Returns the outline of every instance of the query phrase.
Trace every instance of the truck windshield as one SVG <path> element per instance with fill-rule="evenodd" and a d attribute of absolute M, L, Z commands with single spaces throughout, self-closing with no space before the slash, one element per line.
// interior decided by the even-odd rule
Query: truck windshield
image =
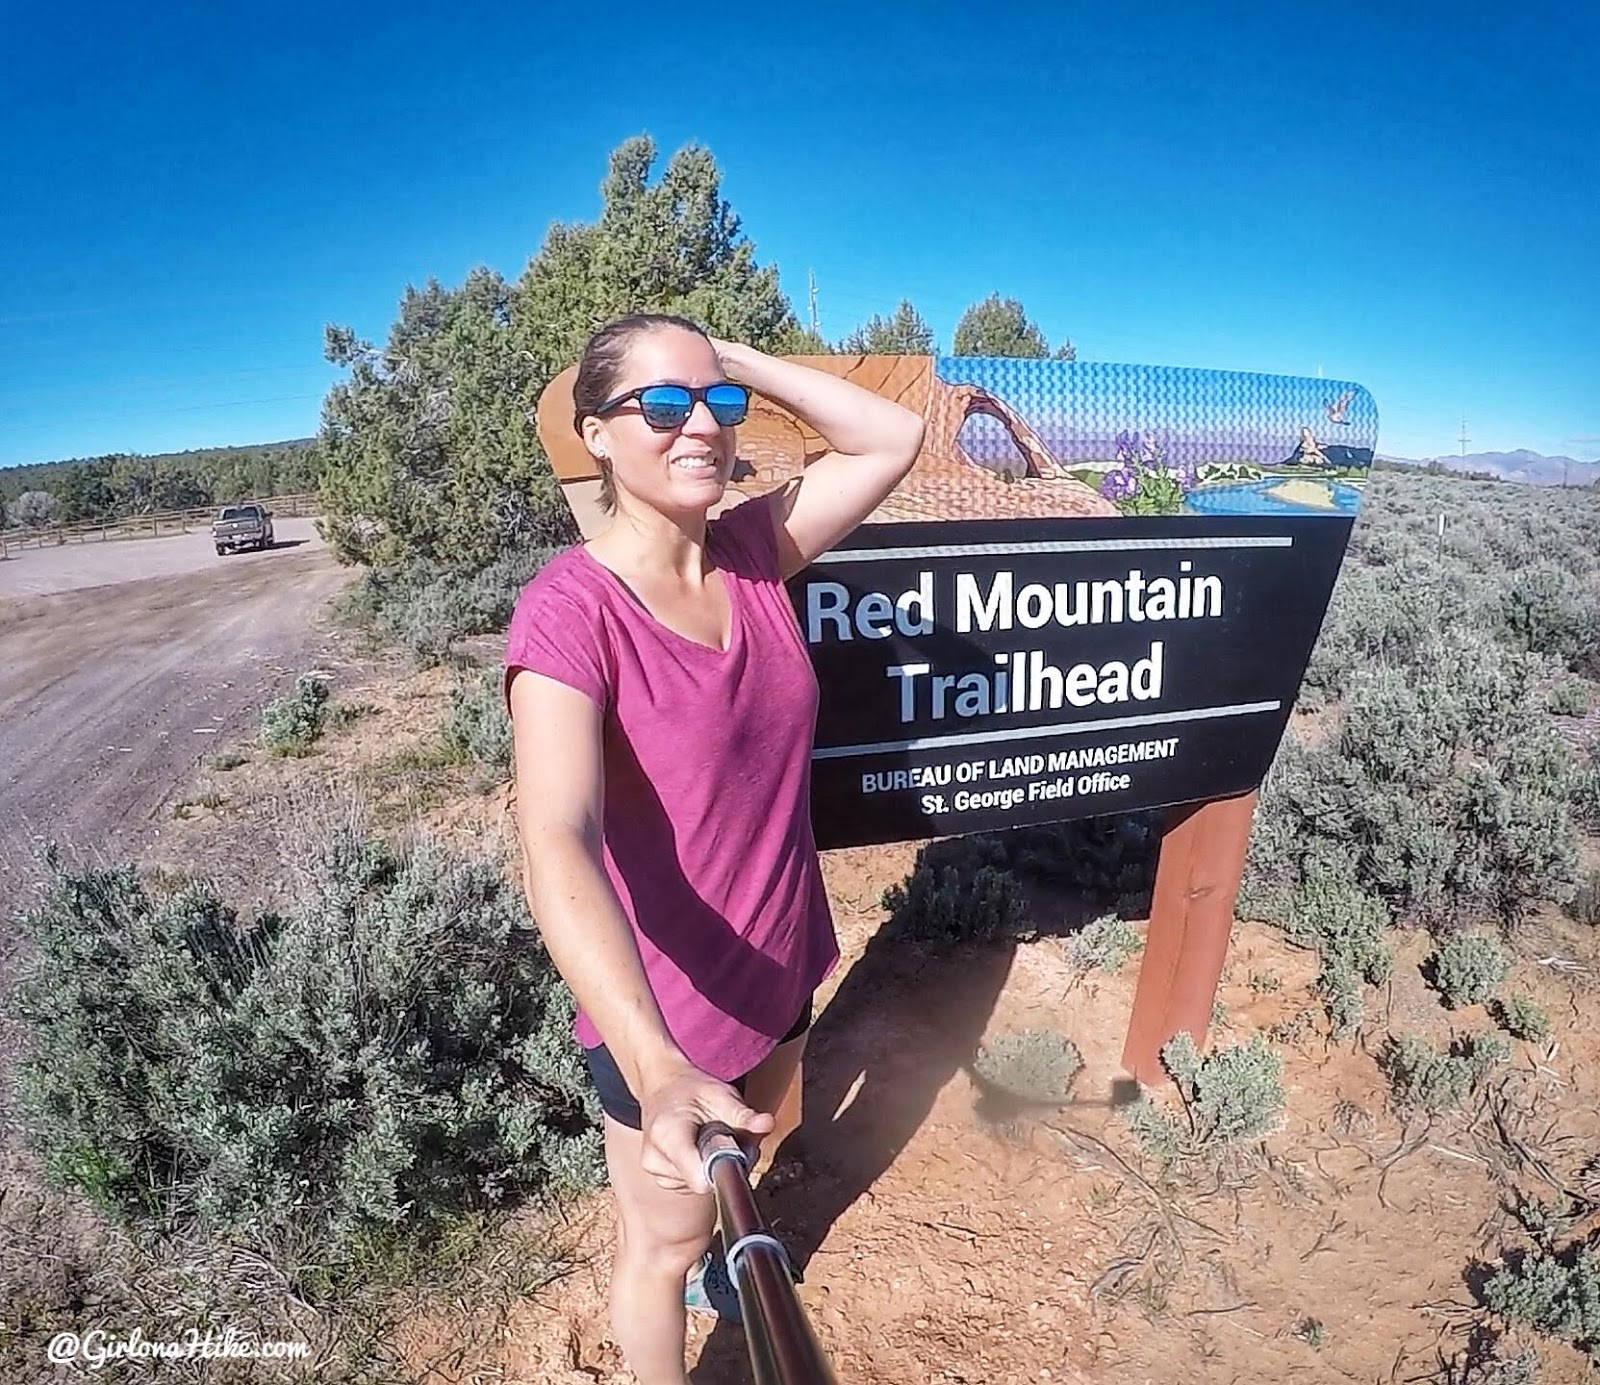
<path fill-rule="evenodd" d="M 219 518 L 223 520 L 256 519 L 258 515 L 257 507 L 226 507 Z"/>

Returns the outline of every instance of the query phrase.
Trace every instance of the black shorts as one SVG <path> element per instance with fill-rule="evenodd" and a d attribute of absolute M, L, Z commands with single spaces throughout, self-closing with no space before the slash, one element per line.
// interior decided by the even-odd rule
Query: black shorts
<path fill-rule="evenodd" d="M 642 1129 L 642 1115 L 640 1106 L 608 1049 L 602 1045 L 582 1050 L 603 1111 L 620 1124 L 635 1130 Z M 813 1015 L 813 1000 L 808 998 L 797 1021 L 779 1041 L 780 1045 L 797 1040 L 809 1030 Z M 747 1074 L 734 1079 L 730 1084 L 743 1095 Z"/>

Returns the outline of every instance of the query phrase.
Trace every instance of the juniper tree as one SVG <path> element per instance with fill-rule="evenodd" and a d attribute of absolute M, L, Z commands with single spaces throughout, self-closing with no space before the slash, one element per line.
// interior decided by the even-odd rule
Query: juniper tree
<path fill-rule="evenodd" d="M 757 266 L 754 247 L 722 193 L 720 172 L 708 151 L 690 146 L 670 158 L 657 183 L 649 181 L 657 150 L 647 137 L 626 140 L 611 156 L 598 219 L 591 223 L 556 223 L 515 283 L 486 267 L 473 270 L 458 289 L 433 282 L 406 290 L 385 346 L 378 348 L 345 326 L 326 329 L 327 358 L 349 373 L 325 398 L 320 440 L 324 521 L 328 542 L 343 560 L 391 568 L 418 559 L 469 572 L 483 568 L 507 551 L 568 541 L 575 535 L 529 416 L 545 384 L 574 360 L 591 331 L 627 311 L 652 310 L 684 315 L 719 335 L 782 351 L 801 339 L 775 268 Z"/>
<path fill-rule="evenodd" d="M 930 355 L 937 351 L 933 331 L 909 300 L 902 299 L 893 314 L 886 318 L 875 315 L 839 343 L 839 351 L 848 354 L 894 355 Z"/>
<path fill-rule="evenodd" d="M 1043 332 L 1026 314 L 1019 300 L 1002 297 L 997 293 L 968 308 L 957 324 L 952 343 L 952 354 L 960 356 L 988 356 L 1018 358 L 1044 358 L 1053 355 L 1058 359 L 1073 360 L 1077 354 L 1069 341 L 1053 353 Z"/>

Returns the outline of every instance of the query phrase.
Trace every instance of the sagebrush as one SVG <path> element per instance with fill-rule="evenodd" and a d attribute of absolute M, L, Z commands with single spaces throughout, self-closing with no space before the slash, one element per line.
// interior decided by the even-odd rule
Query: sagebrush
<path fill-rule="evenodd" d="M 1022 878 L 1078 895 L 1090 908 L 1142 912 L 1152 888 L 1162 829 L 1161 815 L 1152 811 L 1077 819 L 1060 823 L 1023 827 L 984 836 L 1005 866 Z"/>
<path fill-rule="evenodd" d="M 1526 1325 L 1541 1334 L 1571 1343 L 1600 1363 L 1600 1244 L 1595 1235 L 1567 1240 L 1577 1224 L 1587 1220 L 1595 1205 L 1585 1197 L 1567 1198 L 1555 1204 L 1518 1194 L 1509 1209 L 1532 1243 L 1531 1248 L 1508 1251 L 1500 1268 L 1481 1282 L 1480 1297 L 1485 1306 L 1512 1324 Z"/>
<path fill-rule="evenodd" d="M 1455 1010 L 1466 1005 L 1484 1003 L 1494 998 L 1510 971 L 1511 961 L 1501 944 L 1493 936 L 1478 934 L 1457 934 L 1444 938 L 1426 966 L 1429 978 L 1447 1007 Z"/>
<path fill-rule="evenodd" d="M 1580 823 L 1590 830 L 1600 832 L 1600 740 L 1592 741 L 1585 752 L 1580 752 L 1579 762 L 1574 781 L 1574 809 Z"/>
<path fill-rule="evenodd" d="M 1576 771 L 1572 750 L 1551 728 L 1533 692 L 1536 679 L 1533 667 L 1472 630 L 1446 629 L 1427 638 L 1408 667 L 1375 667 L 1355 673 L 1334 734 L 1314 744 L 1290 733 L 1264 786 L 1252 841 L 1251 874 L 1254 891 L 1292 901 L 1321 877 L 1339 880 L 1380 904 L 1390 921 L 1448 927 L 1485 919 L 1514 926 L 1541 900 L 1569 900 L 1576 876 L 1577 848 L 1571 806 Z"/>
<path fill-rule="evenodd" d="M 1263 789 L 1241 909 L 1289 928 L 1323 955 L 1322 991 L 1337 1030 L 1359 1023 L 1368 939 L 1394 922 L 1449 931 L 1482 921 L 1514 926 L 1539 902 L 1570 900 L 1576 883 L 1576 828 L 1600 829 L 1600 748 L 1578 751 L 1552 731 L 1548 708 L 1571 712 L 1593 702 L 1600 677 L 1600 507 L 1589 495 L 1380 470 L 1374 473 L 1301 693 L 1300 708 L 1331 713 L 1313 733 L 1291 730 Z M 1325 913 L 1330 889 L 1340 896 L 1339 911 L 1362 921 L 1355 931 L 1305 926 L 1307 914 Z"/>
<path fill-rule="evenodd" d="M 1590 870 L 1575 892 L 1569 907 L 1570 914 L 1578 922 L 1591 926 L 1600 925 L 1600 867 Z"/>
<path fill-rule="evenodd" d="M 1548 1012 L 1530 997 L 1521 993 L 1514 993 L 1503 1001 L 1491 1002 L 1490 1011 L 1497 1024 L 1513 1036 L 1525 1040 L 1538 1040 L 1548 1037 L 1551 1031 L 1551 1024 Z"/>
<path fill-rule="evenodd" d="M 1509 1060 L 1510 1049 L 1505 1040 L 1491 1033 L 1458 1037 L 1443 1051 L 1414 1035 L 1390 1036 L 1380 1056 L 1380 1064 L 1389 1079 L 1394 1104 L 1402 1110 L 1440 1113 L 1457 1106 L 1482 1086 L 1496 1066 Z"/>
<path fill-rule="evenodd" d="M 1239 913 L 1279 925 L 1294 944 L 1315 951 L 1321 960 L 1316 989 L 1336 1035 L 1355 1029 L 1364 1017 L 1364 986 L 1381 984 L 1390 974 L 1393 956 L 1383 939 L 1391 918 L 1383 903 L 1352 880 L 1339 851 L 1307 849 L 1298 865 L 1299 879 L 1291 885 L 1247 877 L 1237 903 Z"/>
<path fill-rule="evenodd" d="M 1004 852 L 990 840 L 978 836 L 934 843 L 920 851 L 908 880 L 885 891 L 882 902 L 890 917 L 887 927 L 900 937 L 936 948 L 967 942 L 993 941 L 1017 929 L 1022 910 L 1015 881 L 1006 866 Z"/>
<path fill-rule="evenodd" d="M 1571 1343 L 1600 1364 L 1600 1249 L 1584 1242 L 1559 1251 L 1540 1246 L 1515 1256 L 1482 1285 L 1483 1304 L 1512 1324 L 1525 1324 L 1541 1334 Z"/>
<path fill-rule="evenodd" d="M 1143 940 L 1131 924 L 1112 913 L 1094 918 L 1074 935 L 1068 943 L 1068 954 L 1074 965 L 1084 971 L 1092 969 L 1110 973 L 1118 971 L 1130 959 L 1144 949 Z"/>
<path fill-rule="evenodd" d="M 442 732 L 444 742 L 454 754 L 503 778 L 511 773 L 513 752 L 512 729 L 503 694 L 503 673 L 495 667 L 470 678 L 457 678 L 452 687 L 449 706 Z"/>
<path fill-rule="evenodd" d="M 426 841 L 403 852 L 353 830 L 340 829 L 311 864 L 308 895 L 293 912 L 245 921 L 207 884 L 196 882 L 163 894 L 146 887 L 132 868 L 72 868 L 53 855 L 40 899 L 19 918 L 37 953 L 14 998 L 32 1046 L 22 1066 L 22 1107 L 29 1137 L 55 1182 L 83 1190 L 105 1213 L 130 1224 L 221 1232 L 326 1285 L 348 1272 L 373 1234 L 428 1235 L 457 1215 L 530 1193 L 562 1195 L 595 1185 L 600 1175 L 598 1115 L 570 1030 L 573 1006 L 499 862 L 457 857 Z"/>
<path fill-rule="evenodd" d="M 1182 1105 L 1181 1120 L 1148 1096 L 1131 1108 L 1127 1115 L 1128 1124 L 1147 1156 L 1168 1167 L 1196 1154 L 1218 1151 L 1268 1135 L 1280 1122 L 1285 1104 L 1281 1057 L 1259 1033 L 1243 1044 L 1229 1046 L 1201 1056 L 1188 1032 L 1179 1034 L 1162 1047 L 1161 1060 L 1175 1083 Z"/>
<path fill-rule="evenodd" d="M 460 568 L 417 557 L 404 565 L 371 567 L 338 599 L 341 616 L 410 651 L 419 663 L 429 665 L 448 661 L 458 641 L 473 635 L 496 633 L 505 630 L 522 589 L 557 550 L 546 546 L 506 551 L 481 568 Z"/>
<path fill-rule="evenodd" d="M 320 738 L 327 724 L 330 691 L 326 678 L 313 674 L 304 674 L 298 677 L 291 693 L 266 705 L 261 714 L 261 737 L 264 747 L 272 754 L 282 756 L 302 755 Z"/>
<path fill-rule="evenodd" d="M 981 1047 L 973 1062 L 974 1072 L 983 1082 L 1017 1099 L 1048 1105 L 1063 1105 L 1069 1100 L 1072 1084 L 1084 1065 L 1081 1051 L 1069 1038 L 1054 1030 L 1029 1029 L 999 1034 Z"/>

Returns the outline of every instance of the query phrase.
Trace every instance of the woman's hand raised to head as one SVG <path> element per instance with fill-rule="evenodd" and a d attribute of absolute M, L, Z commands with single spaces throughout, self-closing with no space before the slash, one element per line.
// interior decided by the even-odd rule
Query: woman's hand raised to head
<path fill-rule="evenodd" d="M 709 1191 L 696 1141 L 703 1126 L 720 1121 L 740 1134 L 760 1138 L 774 1130 L 774 1116 L 753 1110 L 733 1087 L 696 1069 L 688 1068 L 657 1084 L 641 1098 L 643 1145 L 640 1165 L 664 1189 L 702 1194 Z"/>
<path fill-rule="evenodd" d="M 773 495 L 774 515 L 786 578 L 840 541 L 875 509 L 911 469 L 921 449 L 926 428 L 923 416 L 884 396 L 831 373 L 760 352 L 744 344 L 711 339 L 725 374 L 789 411 L 821 435 L 830 449 L 808 465 L 802 475 Z"/>

